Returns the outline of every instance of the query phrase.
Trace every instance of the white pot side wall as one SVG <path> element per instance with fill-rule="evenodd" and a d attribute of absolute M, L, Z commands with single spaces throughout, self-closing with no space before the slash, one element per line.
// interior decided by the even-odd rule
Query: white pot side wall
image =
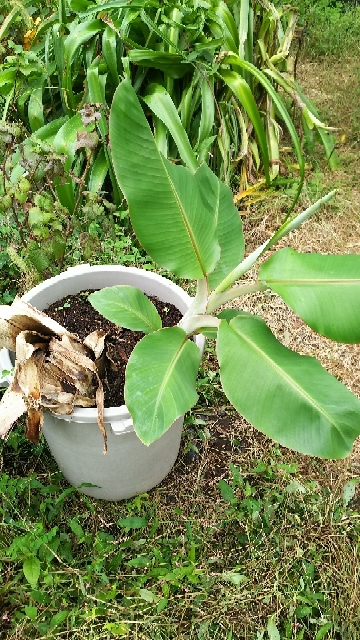
<path fill-rule="evenodd" d="M 53 455 L 65 478 L 75 487 L 87 482 L 97 486 L 80 488 L 82 492 L 92 497 L 110 500 L 122 500 L 147 491 L 161 482 L 173 467 L 179 451 L 184 416 L 179 417 L 162 437 L 148 447 L 142 444 L 134 432 L 131 417 L 125 405 L 104 409 L 104 419 L 108 440 L 108 453 L 103 455 L 103 438 L 97 423 L 97 410 L 77 407 L 71 416 L 55 416 L 49 412 L 45 412 L 43 432 Z M 98 266 L 78 265 L 51 279 L 44 281 L 24 295 L 23 299 L 39 309 L 46 312 L 47 307 L 65 296 L 75 294 L 83 290 L 96 289 L 122 284 L 138 287 L 146 294 L 157 297 L 163 301 L 175 305 L 184 315 L 193 299 L 182 289 L 170 281 L 156 274 L 143 270 L 113 265 Z M 4 349 L 0 352 L 0 371 L 13 367 L 9 352 Z M 196 336 L 196 344 L 203 352 L 205 340 L 203 336 Z M 3 382 L 9 382 L 8 376 Z"/>

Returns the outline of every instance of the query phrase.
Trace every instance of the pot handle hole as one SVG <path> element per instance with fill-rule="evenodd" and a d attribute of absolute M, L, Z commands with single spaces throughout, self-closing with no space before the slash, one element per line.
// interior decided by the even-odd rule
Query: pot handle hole
<path fill-rule="evenodd" d="M 131 418 L 125 418 L 125 419 L 118 421 L 109 423 L 114 434 L 117 435 L 124 435 L 122 434 L 128 433 L 134 430 L 133 427 L 133 423 Z"/>

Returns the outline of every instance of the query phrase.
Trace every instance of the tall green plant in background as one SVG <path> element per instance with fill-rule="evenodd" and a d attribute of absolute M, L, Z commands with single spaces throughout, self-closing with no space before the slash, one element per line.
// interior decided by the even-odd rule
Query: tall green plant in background
<path fill-rule="evenodd" d="M 191 168 L 205 160 L 216 173 L 228 183 L 235 168 L 240 174 L 242 188 L 246 188 L 248 182 L 263 176 L 268 184 L 278 176 L 280 161 L 279 139 L 281 125 L 288 130 L 298 162 L 300 178 L 299 194 L 304 176 L 304 160 L 297 132 L 283 100 L 284 93 L 298 106 L 306 126 L 319 132 L 332 165 L 336 163 L 332 143 L 314 109 L 300 94 L 293 73 L 294 60 L 290 53 L 291 44 L 296 35 L 296 13 L 289 8 L 277 10 L 271 3 L 250 2 L 246 0 L 228 3 L 217 0 L 209 0 L 199 6 L 195 2 L 142 3 L 142 9 L 115 9 L 120 3 L 97 5 L 88 1 L 89 8 L 83 16 L 100 15 L 99 10 L 113 7 L 112 20 L 107 25 L 115 28 L 121 41 L 127 45 L 125 73 L 150 110 L 157 144 L 166 157 L 179 158 Z M 178 142 L 179 120 L 186 131 L 187 139 Z M 178 154 L 174 139 L 180 150 Z"/>
<path fill-rule="evenodd" d="M 100 191 L 110 168 L 105 137 L 107 133 L 106 99 L 92 94 L 92 84 L 84 91 L 83 69 L 92 56 L 85 58 L 85 47 L 89 39 L 88 33 L 80 38 L 79 46 L 82 54 L 74 67 L 74 57 L 78 49 L 74 44 L 75 13 L 68 11 L 65 1 L 41 3 L 37 1 L 20 3 L 15 0 L 9 4 L 9 11 L 2 25 L 2 63 L 0 69 L 0 103 L 2 101 L 2 115 L 0 125 L 0 162 L 2 178 L 0 182 L 0 208 L 12 233 L 10 237 L 1 232 L 1 247 L 9 250 L 3 253 L 3 264 L 7 263 L 12 274 L 15 265 L 30 286 L 38 279 L 49 275 L 64 265 L 65 251 L 78 238 L 78 258 L 88 260 L 90 253 L 99 248 L 107 234 L 114 236 L 114 223 L 113 214 L 121 200 L 117 186 L 112 190 L 110 181 L 106 189 L 109 200 L 104 199 Z M 87 105 L 86 97 L 90 91 L 89 101 L 100 102 L 98 110 Z M 69 93 L 68 86 L 79 95 L 75 102 Z M 31 269 L 35 270 L 29 281 Z M 12 288 L 6 296 L 12 296 Z M 90 30 L 90 39 L 95 34 Z"/>
<path fill-rule="evenodd" d="M 290 179 L 298 182 L 293 205 L 299 196 L 304 178 L 304 157 L 300 139 L 289 109 L 290 102 L 298 106 L 306 139 L 316 136 L 322 141 L 331 166 L 337 165 L 333 142 L 313 107 L 303 94 L 294 77 L 294 60 L 290 45 L 297 36 L 295 11 L 288 8 L 276 9 L 272 4 L 246 0 L 226 3 L 220 0 L 193 1 L 133 0 L 130 7 L 127 0 L 98 3 L 88 0 L 11 1 L 2 7 L 0 66 L 1 159 L 0 206 L 13 220 L 19 240 L 11 245 L 44 277 L 55 262 L 63 265 L 72 230 L 78 228 L 85 248 L 85 259 L 95 245 L 82 225 L 85 209 L 100 198 L 99 206 L 103 208 L 103 196 L 116 209 L 122 206 L 123 196 L 115 178 L 107 144 L 109 107 L 119 83 L 125 78 L 130 79 L 150 122 L 158 148 L 169 160 L 186 165 L 193 173 L 204 162 L 228 184 L 236 184 L 241 195 L 251 185 L 276 185 L 284 181 L 279 176 L 280 165 L 285 162 L 280 141 L 281 132 L 287 130 L 299 168 Z M 21 136 L 11 138 L 12 127 L 21 132 Z M 44 189 L 47 197 L 45 202 L 39 195 Z"/>
<path fill-rule="evenodd" d="M 54 185 L 60 202 L 70 214 L 74 213 L 81 203 L 84 190 L 99 192 L 109 171 L 112 177 L 111 165 L 107 153 L 106 137 L 107 133 L 105 83 L 99 78 L 98 67 L 101 59 L 98 55 L 98 40 L 107 25 L 98 20 L 80 21 L 74 11 L 69 11 L 64 0 L 59 0 L 57 10 L 41 22 L 28 47 L 8 40 L 7 45 L 14 55 L 5 55 L 0 74 L 0 92 L 3 100 L 2 121 L 21 121 L 28 131 L 27 149 L 40 143 L 50 146 L 55 153 L 64 155 L 64 170 L 67 180 L 55 180 Z M 121 197 L 114 181 L 113 186 L 109 188 L 114 202 L 119 204 Z M 99 104 L 98 110 L 85 108 L 88 103 Z"/>
<path fill-rule="evenodd" d="M 299 107 L 305 127 L 318 132 L 332 165 L 336 162 L 332 142 L 312 105 L 302 96 L 294 78 L 291 44 L 296 36 L 296 13 L 290 8 L 276 9 L 272 4 L 246 0 L 226 3 L 221 0 L 207 0 L 199 4 L 191 0 L 160 2 L 156 0 L 134 0 L 129 8 L 127 0 L 118 0 L 101 4 L 88 0 L 59 0 L 56 10 L 39 24 L 29 50 L 11 42 L 7 44 L 16 55 L 5 55 L 0 72 L 0 94 L 2 98 L 2 120 L 22 120 L 31 137 L 53 145 L 57 153 L 66 153 L 65 169 L 75 176 L 64 185 L 56 185 L 61 204 L 71 211 L 75 207 L 81 187 L 78 182 L 86 168 L 85 185 L 90 190 L 99 190 L 106 186 L 117 204 L 122 200 L 114 177 L 105 141 L 108 133 L 106 112 L 120 80 L 126 77 L 130 79 L 151 120 L 157 144 L 166 157 L 182 162 L 194 170 L 204 161 L 228 184 L 234 171 L 239 174 L 241 189 L 246 189 L 248 183 L 264 179 L 268 185 L 277 180 L 281 158 L 280 132 L 284 127 L 289 133 L 298 164 L 299 195 L 304 177 L 304 159 L 299 138 L 284 97 Z M 97 104 L 92 120 L 80 113 L 88 104 Z M 179 121 L 187 133 L 179 141 Z M 94 135 L 90 138 L 84 134 L 90 129 Z"/>
<path fill-rule="evenodd" d="M 138 264 L 148 261 L 148 257 L 129 236 L 127 214 L 107 199 L 103 193 L 85 190 L 85 181 L 92 149 L 84 148 L 88 159 L 82 175 L 76 182 L 71 173 L 65 170 L 67 156 L 55 152 L 53 147 L 47 143 L 27 137 L 25 128 L 15 123 L 0 123 L 0 241 L 2 277 L 0 284 L 0 300 L 10 302 L 16 293 L 32 287 L 41 279 L 57 273 L 63 268 L 78 262 Z M 78 195 L 73 209 L 69 211 L 61 202 L 55 186 L 58 185 L 58 191 L 66 187 L 69 180 L 73 180 L 79 187 Z M 79 140 L 78 145 L 91 143 L 94 132 L 85 132 Z M 90 108 L 86 111 L 90 118 Z"/>

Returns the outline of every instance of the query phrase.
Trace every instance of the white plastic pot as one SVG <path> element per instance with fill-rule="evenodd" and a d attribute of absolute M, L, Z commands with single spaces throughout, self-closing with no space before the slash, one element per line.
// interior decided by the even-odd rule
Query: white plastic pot
<path fill-rule="evenodd" d="M 103 439 L 97 423 L 97 408 L 76 408 L 71 416 L 55 416 L 49 412 L 45 412 L 43 432 L 52 453 L 65 478 L 74 486 L 89 482 L 97 487 L 84 487 L 79 490 L 92 497 L 115 501 L 128 498 L 147 491 L 161 482 L 172 468 L 178 455 L 183 423 L 183 416 L 177 419 L 162 437 L 148 447 L 141 443 L 134 431 L 131 417 L 125 405 L 104 409 L 104 419 L 108 440 L 108 453 L 103 455 Z M 187 311 L 192 299 L 184 290 L 161 276 L 144 270 L 119 266 L 99 266 L 79 265 L 43 282 L 24 295 L 23 299 L 38 309 L 46 311 L 47 307 L 65 296 L 75 294 L 83 290 L 98 289 L 119 284 L 125 284 L 137 287 L 147 294 L 175 305 L 183 315 Z M 10 370 L 13 365 L 8 351 L 4 349 L 0 353 L 0 370 Z M 202 351 L 204 347 L 204 336 L 196 336 L 196 343 Z M 9 382 L 8 376 L 2 382 Z"/>

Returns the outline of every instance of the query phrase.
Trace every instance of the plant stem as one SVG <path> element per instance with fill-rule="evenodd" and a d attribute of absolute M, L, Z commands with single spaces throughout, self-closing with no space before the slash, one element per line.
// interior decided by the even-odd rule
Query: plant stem
<path fill-rule="evenodd" d="M 195 297 L 188 310 L 183 317 L 180 326 L 183 327 L 183 323 L 187 324 L 186 323 L 188 319 L 196 315 L 203 314 L 205 313 L 209 294 L 207 278 L 197 279 L 197 289 Z"/>
<path fill-rule="evenodd" d="M 90 167 L 92 157 L 93 153 L 91 149 L 88 155 L 86 165 L 82 176 L 80 180 L 80 182 L 77 199 L 73 210 L 72 215 L 75 216 L 75 215 L 80 203 L 82 195 L 84 189 L 86 176 Z"/>
<path fill-rule="evenodd" d="M 229 289 L 224 292 L 220 293 L 214 295 L 214 293 L 210 296 L 206 310 L 208 313 L 212 313 L 222 305 L 229 301 L 245 295 L 260 291 L 263 291 L 269 288 L 258 281 L 257 283 L 245 285 L 238 285 Z"/>
<path fill-rule="evenodd" d="M 330 192 L 321 198 L 301 213 L 284 222 L 280 228 L 279 228 L 268 242 L 268 249 L 272 246 L 291 231 L 295 230 L 299 226 L 319 209 L 322 205 L 327 203 L 336 193 L 336 189 Z"/>
<path fill-rule="evenodd" d="M 213 316 L 205 314 L 201 314 L 190 317 L 185 323 L 183 323 L 184 317 L 179 324 L 184 331 L 189 335 L 196 333 L 201 333 L 201 330 L 205 328 L 218 328 L 220 324 L 221 320 Z"/>
<path fill-rule="evenodd" d="M 211 295 L 210 299 L 214 298 L 218 294 L 224 292 L 228 289 L 248 271 L 254 264 L 258 258 L 268 247 L 270 240 L 268 240 L 259 247 L 242 261 L 218 286 Z"/>
<path fill-rule="evenodd" d="M 322 205 L 327 203 L 335 194 L 337 190 L 333 190 L 320 199 L 301 213 L 283 223 L 278 230 L 274 233 L 272 237 L 264 243 L 242 261 L 218 286 L 211 295 L 210 299 L 214 298 L 216 294 L 224 292 L 238 280 L 253 266 L 256 261 L 266 250 L 270 248 L 286 235 L 294 230 L 319 209 Z"/>

